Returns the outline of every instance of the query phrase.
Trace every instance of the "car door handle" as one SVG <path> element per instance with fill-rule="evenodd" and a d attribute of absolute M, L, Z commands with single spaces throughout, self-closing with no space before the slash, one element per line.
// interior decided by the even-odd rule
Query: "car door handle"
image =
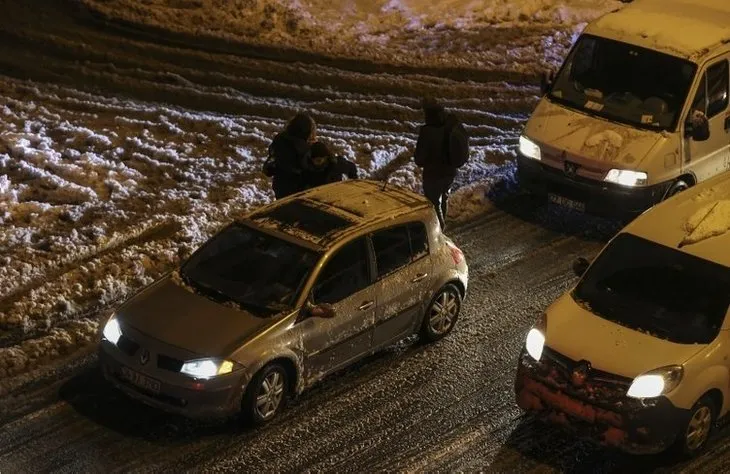
<path fill-rule="evenodd" d="M 411 281 L 412 283 L 416 283 L 421 281 L 425 279 L 428 275 L 427 273 L 419 273 L 421 274 L 417 274 Z"/>
<path fill-rule="evenodd" d="M 362 311 L 366 310 L 370 308 L 374 305 L 374 301 L 368 301 L 364 302 L 359 306 L 359 310 L 363 310 Z"/>

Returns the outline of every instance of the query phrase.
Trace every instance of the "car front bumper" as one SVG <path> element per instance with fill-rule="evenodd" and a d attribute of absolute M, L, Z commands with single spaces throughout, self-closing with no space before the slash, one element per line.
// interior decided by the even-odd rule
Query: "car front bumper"
<path fill-rule="evenodd" d="M 210 379 L 194 379 L 184 375 L 155 367 L 155 353 L 144 368 L 138 361 L 138 357 L 127 355 L 115 345 L 104 340 L 100 344 L 98 352 L 101 369 L 106 380 L 129 397 L 164 411 L 179 414 L 192 419 L 217 419 L 224 418 L 237 414 L 240 410 L 243 393 L 247 380 L 241 371 Z M 124 376 L 125 371 L 128 375 L 130 370 L 156 382 L 152 390 L 147 383 L 143 385 Z"/>
<path fill-rule="evenodd" d="M 632 217 L 640 214 L 659 202 L 663 199 L 671 183 L 663 183 L 647 186 L 634 187 L 622 186 L 617 184 L 594 180 L 579 176 L 568 176 L 562 170 L 551 167 L 537 160 L 518 155 L 518 182 L 523 189 L 532 194 L 543 196 L 553 194 L 585 205 L 585 211 L 591 214 L 608 217 Z"/>
<path fill-rule="evenodd" d="M 517 404 L 523 409 L 605 446 L 610 446 L 634 454 L 650 454 L 665 451 L 675 440 L 681 426 L 685 426 L 690 412 L 676 407 L 665 397 L 648 400 L 639 400 L 625 397 L 627 386 L 610 382 L 595 382 L 588 378 L 583 386 L 577 387 L 567 380 L 563 367 L 559 368 L 544 356 L 540 362 L 536 361 L 523 350 L 520 356 L 515 384 Z"/>

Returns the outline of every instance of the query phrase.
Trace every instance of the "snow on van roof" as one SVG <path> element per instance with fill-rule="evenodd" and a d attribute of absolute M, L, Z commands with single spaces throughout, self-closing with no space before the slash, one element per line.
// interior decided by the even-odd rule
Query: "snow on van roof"
<path fill-rule="evenodd" d="M 668 53 L 673 55 L 695 60 L 701 57 L 714 47 L 730 41 L 730 0 L 636 0 L 624 8 L 605 15 L 591 24 L 585 29 L 586 33 L 609 38 Z"/>
<path fill-rule="evenodd" d="M 659 204 L 629 224 L 624 231 L 711 261 L 730 267 L 730 172 L 726 172 L 714 178 L 689 189 L 670 199 Z"/>

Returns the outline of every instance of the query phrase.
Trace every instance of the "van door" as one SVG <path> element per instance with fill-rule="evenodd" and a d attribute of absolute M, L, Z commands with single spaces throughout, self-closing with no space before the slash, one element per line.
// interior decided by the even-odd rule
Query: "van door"
<path fill-rule="evenodd" d="M 694 174 L 699 183 L 719 173 L 730 169 L 730 112 L 728 108 L 730 92 L 730 64 L 727 57 L 709 64 L 703 74 L 690 109 L 690 116 L 695 109 L 703 112 L 709 119 L 710 136 L 708 140 L 699 142 L 687 136 L 685 140 L 685 154 L 683 164 L 683 172 Z"/>

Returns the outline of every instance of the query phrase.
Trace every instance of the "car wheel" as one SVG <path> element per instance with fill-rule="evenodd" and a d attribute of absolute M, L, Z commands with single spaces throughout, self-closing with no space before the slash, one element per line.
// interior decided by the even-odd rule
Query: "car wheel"
<path fill-rule="evenodd" d="M 706 446 L 707 442 L 715 424 L 717 410 L 713 401 L 708 395 L 700 399 L 693 407 L 690 413 L 689 419 L 683 430 L 678 435 L 676 450 L 682 457 L 691 457 L 700 453 Z"/>
<path fill-rule="evenodd" d="M 279 413 L 285 404 L 289 386 L 287 373 L 283 366 L 277 363 L 271 363 L 263 368 L 255 375 L 246 391 L 246 395 L 242 407 L 244 416 L 255 425 L 261 425 L 269 422 Z"/>
<path fill-rule="evenodd" d="M 432 299 L 427 308 L 421 328 L 421 336 L 429 342 L 437 341 L 451 332 L 458 318 L 462 301 L 460 291 L 452 284 L 448 284 L 441 289 Z"/>

